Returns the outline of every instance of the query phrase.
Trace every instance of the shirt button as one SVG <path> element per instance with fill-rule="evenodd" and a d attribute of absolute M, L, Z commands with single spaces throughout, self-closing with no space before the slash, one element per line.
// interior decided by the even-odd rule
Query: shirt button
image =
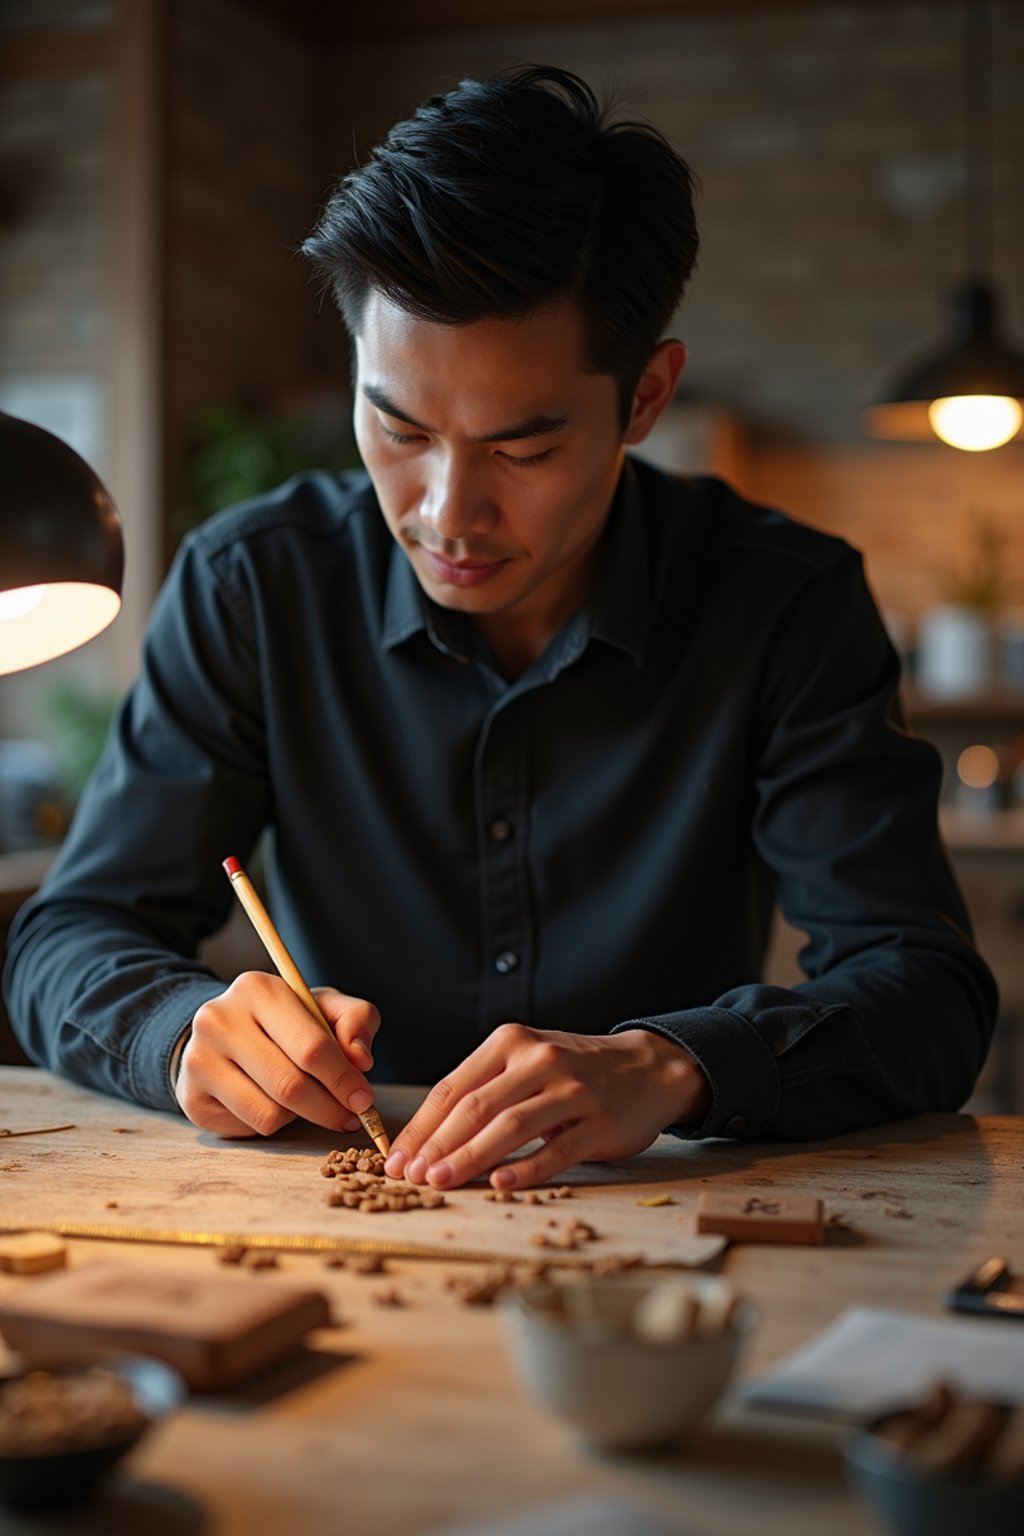
<path fill-rule="evenodd" d="M 499 953 L 496 957 L 494 963 L 495 970 L 501 974 L 506 974 L 515 970 L 519 963 L 519 956 L 514 952 L 507 950 Z"/>
<path fill-rule="evenodd" d="M 491 839 L 498 843 L 505 843 L 513 836 L 513 824 L 504 817 L 496 817 L 489 823 L 489 832 Z"/>
<path fill-rule="evenodd" d="M 741 1115 L 734 1115 L 725 1124 L 723 1128 L 726 1135 L 731 1136 L 738 1135 L 745 1127 L 747 1122 L 745 1116 Z"/>

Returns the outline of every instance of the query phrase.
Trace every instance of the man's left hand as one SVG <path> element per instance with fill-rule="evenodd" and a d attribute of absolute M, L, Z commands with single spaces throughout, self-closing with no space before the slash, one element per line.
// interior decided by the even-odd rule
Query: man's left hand
<path fill-rule="evenodd" d="M 394 1143 L 386 1165 L 387 1174 L 443 1190 L 462 1185 L 493 1169 L 489 1182 L 497 1189 L 526 1188 L 556 1176 L 580 1160 L 606 1161 L 632 1156 L 646 1149 L 666 1126 L 685 1121 L 701 1122 L 710 1106 L 711 1090 L 703 1071 L 683 1048 L 652 1031 L 637 1028 L 606 1037 L 537 1030 L 514 1022 L 502 1025 L 448 1076 L 438 1083 Z M 545 1145 L 511 1164 L 503 1161 L 536 1138 Z"/>

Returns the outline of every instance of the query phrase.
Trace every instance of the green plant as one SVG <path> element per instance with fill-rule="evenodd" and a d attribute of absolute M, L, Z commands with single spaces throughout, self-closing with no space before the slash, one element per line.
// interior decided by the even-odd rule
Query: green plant
<path fill-rule="evenodd" d="M 973 520 L 968 556 L 962 563 L 936 568 L 934 576 L 944 602 L 991 612 L 996 610 L 1005 602 L 1007 594 L 1007 577 L 1005 564 L 1006 536 L 991 516 L 977 514 Z"/>
<path fill-rule="evenodd" d="M 100 755 L 118 699 L 116 692 L 89 690 L 77 683 L 63 682 L 48 689 L 42 696 L 41 706 L 49 728 L 50 741 L 54 754 L 60 787 L 72 804 L 76 803 L 88 778 Z"/>
<path fill-rule="evenodd" d="M 345 410 L 333 395 L 328 398 L 328 408 L 260 412 L 225 403 L 209 405 L 196 415 L 191 434 L 193 449 L 186 468 L 184 502 L 175 515 L 172 526 L 177 537 L 228 505 L 269 491 L 297 472 L 317 468 L 336 472 L 356 466 L 360 462 Z"/>

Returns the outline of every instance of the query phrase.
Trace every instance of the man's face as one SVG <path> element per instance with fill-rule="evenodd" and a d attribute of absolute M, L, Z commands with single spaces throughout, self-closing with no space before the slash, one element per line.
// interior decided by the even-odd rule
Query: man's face
<path fill-rule="evenodd" d="M 606 520 L 625 454 L 614 378 L 586 372 L 582 320 L 570 303 L 538 311 L 519 321 L 486 320 L 456 328 L 413 317 L 376 293 L 370 293 L 356 345 L 357 373 L 354 419 L 356 439 L 389 528 L 410 559 L 424 591 L 441 606 L 475 615 L 495 638 L 506 628 L 545 643 L 582 601 L 589 577 L 590 559 Z"/>

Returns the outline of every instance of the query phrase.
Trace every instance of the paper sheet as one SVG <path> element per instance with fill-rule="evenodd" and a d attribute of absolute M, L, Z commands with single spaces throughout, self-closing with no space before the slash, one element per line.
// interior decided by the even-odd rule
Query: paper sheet
<path fill-rule="evenodd" d="M 667 1524 L 635 1502 L 615 1497 L 585 1497 L 558 1504 L 532 1508 L 517 1515 L 448 1527 L 434 1532 L 431 1536 L 677 1536 L 676 1528 Z"/>
<path fill-rule="evenodd" d="M 915 1399 L 940 1376 L 968 1393 L 1006 1402 L 1024 1403 L 1024 1326 L 1012 1319 L 968 1320 L 938 1318 L 889 1309 L 854 1307 L 843 1312 L 831 1326 L 768 1370 L 746 1387 L 745 1398 L 750 1405 L 827 1413 L 841 1418 L 866 1419 Z"/>

